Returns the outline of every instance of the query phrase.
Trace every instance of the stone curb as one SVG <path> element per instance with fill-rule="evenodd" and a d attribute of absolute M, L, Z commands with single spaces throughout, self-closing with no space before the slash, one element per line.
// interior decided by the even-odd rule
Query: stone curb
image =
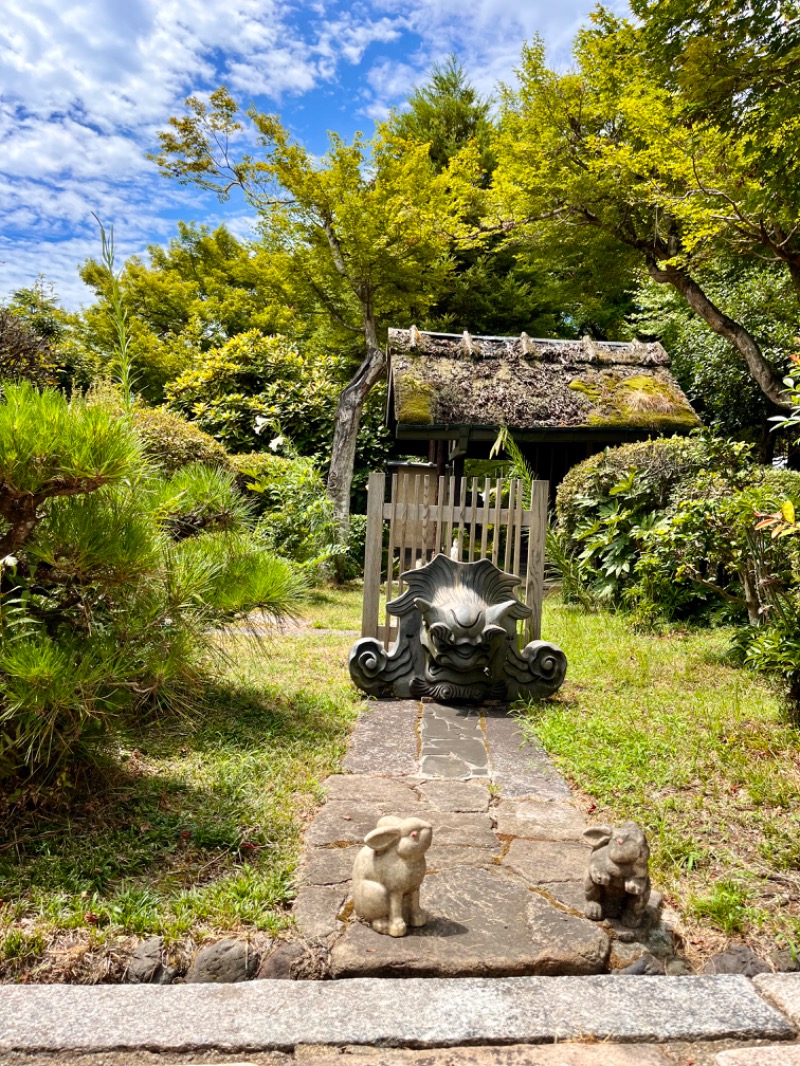
<path fill-rule="evenodd" d="M 140 1048 L 155 1051 L 221 1050 L 228 1051 L 287 1050 L 302 1045 L 432 1048 L 482 1044 L 547 1043 L 562 1040 L 612 1040 L 625 1043 L 740 1039 L 791 1040 L 796 1034 L 786 1019 L 759 996 L 748 979 L 738 976 L 697 976 L 667 981 L 660 977 L 623 978 L 605 975 L 595 977 L 420 979 L 355 979 L 341 982 L 263 981 L 226 985 L 6 986 L 0 999 L 0 1051 L 97 1051 Z"/>

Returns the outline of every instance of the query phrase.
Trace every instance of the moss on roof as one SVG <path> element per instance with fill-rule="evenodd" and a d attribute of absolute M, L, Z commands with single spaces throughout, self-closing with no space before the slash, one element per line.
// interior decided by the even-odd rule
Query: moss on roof
<path fill-rule="evenodd" d="M 700 421 L 669 371 L 669 358 L 660 344 L 596 342 L 587 338 L 581 341 L 533 340 L 526 337 L 492 338 L 437 334 L 391 329 L 388 347 L 393 420 L 404 425 L 506 425 L 513 429 L 582 428 L 589 430 L 607 427 L 650 429 L 664 433 L 696 427 Z"/>

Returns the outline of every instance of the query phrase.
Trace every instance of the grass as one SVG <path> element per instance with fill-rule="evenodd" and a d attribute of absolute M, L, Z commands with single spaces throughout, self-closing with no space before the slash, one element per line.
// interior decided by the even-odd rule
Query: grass
<path fill-rule="evenodd" d="M 320 800 L 320 784 L 338 765 L 359 700 L 347 674 L 347 653 L 360 622 L 361 590 L 356 583 L 342 590 L 315 590 L 306 618 L 314 627 L 257 642 L 238 631 L 222 637 L 232 660 L 225 684 L 209 692 L 204 712 L 182 722 L 146 724 L 89 794 L 72 795 L 63 806 L 18 808 L 0 831 L 0 974 L 6 980 L 108 980 L 120 975 L 130 938 L 160 933 L 180 960 L 207 937 L 231 934 L 265 937 L 287 928 L 301 830 Z M 725 662 L 729 634 L 725 630 L 635 634 L 621 614 L 581 612 L 550 599 L 545 605 L 544 636 L 562 645 L 570 662 L 567 681 L 555 698 L 523 709 L 525 717 L 598 822 L 634 818 L 645 826 L 651 843 L 653 881 L 683 917 L 689 951 L 701 959 L 730 936 L 745 937 L 765 952 L 774 943 L 800 945 L 800 733 L 785 722 L 777 696 L 763 680 Z"/>
<path fill-rule="evenodd" d="M 554 699 L 530 706 L 525 719 L 599 821 L 634 819 L 645 827 L 651 844 L 653 880 L 686 917 L 687 936 L 701 955 L 725 935 L 742 935 L 766 948 L 777 943 L 800 944 L 800 733 L 786 721 L 777 695 L 763 679 L 726 663 L 729 630 L 676 631 L 660 636 L 633 632 L 623 615 L 603 612 L 590 614 L 549 601 L 543 625 L 545 637 L 562 645 L 569 659 L 568 680 Z"/>
<path fill-rule="evenodd" d="M 188 721 L 142 727 L 134 747 L 116 753 L 116 766 L 87 796 L 75 796 L 62 808 L 17 810 L 0 837 L 0 975 L 7 979 L 92 981 L 112 976 L 127 937 L 160 934 L 179 955 L 211 935 L 238 932 L 272 934 L 286 927 L 301 829 L 320 800 L 320 784 L 338 766 L 358 700 L 347 673 L 346 656 L 352 637 L 309 633 L 257 641 L 237 634 L 224 638 L 233 661 L 224 685 L 207 693 L 206 709 Z"/>

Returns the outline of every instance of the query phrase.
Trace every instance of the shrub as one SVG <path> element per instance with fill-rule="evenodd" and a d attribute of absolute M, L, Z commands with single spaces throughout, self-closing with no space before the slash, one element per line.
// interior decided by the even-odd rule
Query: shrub
<path fill-rule="evenodd" d="M 157 468 L 167 474 L 172 474 L 190 464 L 199 463 L 231 470 L 231 464 L 226 451 L 215 439 L 181 416 L 164 408 L 136 407 L 133 417 L 133 425 L 142 442 L 143 453 Z"/>
<path fill-rule="evenodd" d="M 664 508 L 672 488 L 681 478 L 699 471 L 708 461 L 707 447 L 701 437 L 673 437 L 637 442 L 604 450 L 572 468 L 561 483 L 557 493 L 557 514 L 560 527 L 569 535 L 585 518 L 587 508 L 584 500 L 610 496 L 611 490 L 631 472 L 635 472 L 635 482 L 641 485 L 646 496 L 653 506 Z"/>
<path fill-rule="evenodd" d="M 200 464 L 184 468 L 171 478 L 157 477 L 141 455 L 139 440 L 128 419 L 78 399 L 69 404 L 60 393 L 8 385 L 0 410 L 0 511 L 9 526 L 0 554 L 0 776 L 38 773 L 81 759 L 95 759 L 122 722 L 133 723 L 147 708 L 176 709 L 198 700 L 203 679 L 214 667 L 213 627 L 257 606 L 277 615 L 293 609 L 304 584 L 286 560 L 276 559 L 248 529 L 249 513 L 235 489 L 232 475 Z M 19 521 L 20 499 L 28 509 Z"/>
<path fill-rule="evenodd" d="M 161 481 L 156 492 L 156 500 L 162 523 L 173 539 L 181 539 L 204 532 L 230 532 L 244 529 L 251 524 L 253 510 L 238 490 L 235 477 L 232 473 L 200 463 L 194 463 L 181 468 L 170 478 Z"/>
<path fill-rule="evenodd" d="M 0 380 L 17 382 L 25 380 L 39 386 L 56 386 L 59 368 L 58 360 L 47 338 L 43 336 L 9 310 L 2 309 L 0 313 Z"/>
<path fill-rule="evenodd" d="M 220 347 L 198 354 L 197 362 L 167 386 L 170 408 L 188 418 L 231 450 L 259 450 L 270 445 L 269 429 L 262 432 L 259 427 L 280 426 L 290 435 L 299 451 L 308 455 L 320 454 L 328 448 L 332 433 L 334 412 L 339 389 L 335 367 L 327 360 L 305 353 L 283 336 L 265 336 L 256 329 L 233 337 Z"/>

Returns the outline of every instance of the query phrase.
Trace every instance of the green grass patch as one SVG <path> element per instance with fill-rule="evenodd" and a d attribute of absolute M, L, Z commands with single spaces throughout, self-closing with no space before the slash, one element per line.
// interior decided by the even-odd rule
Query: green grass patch
<path fill-rule="evenodd" d="M 624 615 L 602 612 L 589 615 L 551 600 L 545 607 L 544 637 L 562 645 L 569 662 L 567 682 L 554 699 L 529 706 L 525 719 L 567 777 L 597 807 L 593 815 L 604 822 L 632 818 L 645 826 L 651 844 L 653 880 L 692 921 L 700 939 L 704 929 L 771 940 L 800 941 L 800 732 L 786 721 L 778 696 L 764 680 L 725 661 L 731 633 L 725 630 L 675 631 L 659 635 L 634 633 Z"/>
<path fill-rule="evenodd" d="M 359 700 L 345 668 L 350 636 L 305 634 L 255 640 L 239 635 L 221 637 L 232 660 L 224 685 L 207 691 L 204 709 L 189 719 L 142 726 L 133 746 L 115 754 L 115 766 L 85 794 L 71 796 L 62 807 L 11 808 L 0 832 L 0 975 L 13 979 L 25 970 L 45 979 L 58 978 L 59 961 L 51 953 L 37 965 L 37 959 L 68 930 L 93 947 L 112 945 L 118 937 L 161 934 L 169 944 L 243 930 L 274 933 L 287 925 L 301 829 L 320 800 L 320 784 L 338 765 Z"/>

